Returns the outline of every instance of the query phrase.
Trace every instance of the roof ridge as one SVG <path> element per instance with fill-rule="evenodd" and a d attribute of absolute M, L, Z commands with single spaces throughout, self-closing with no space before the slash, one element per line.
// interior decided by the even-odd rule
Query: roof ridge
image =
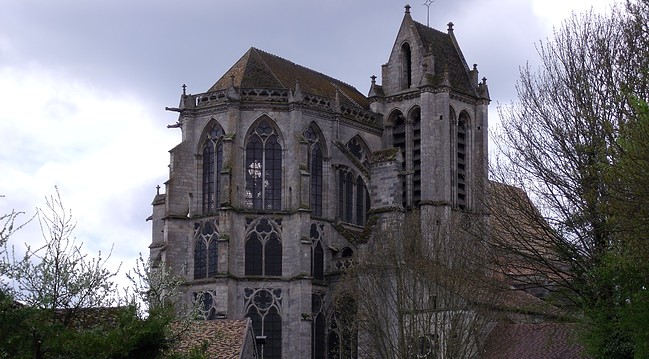
<path fill-rule="evenodd" d="M 330 76 L 321 72 L 305 66 L 294 62 L 283 57 L 254 47 L 251 48 L 259 52 L 282 60 L 292 64 L 303 69 L 307 70 L 322 76 L 333 82 L 339 83 L 351 88 L 357 90 L 355 87 L 345 82 Z M 268 66 L 265 61 L 264 62 L 265 65 Z"/>
<path fill-rule="evenodd" d="M 437 29 L 423 24 L 414 20 L 413 19 L 413 23 L 414 23 L 417 25 L 424 27 L 424 29 L 429 29 L 433 31 L 437 32 L 444 35 L 448 35 L 449 34 Z"/>

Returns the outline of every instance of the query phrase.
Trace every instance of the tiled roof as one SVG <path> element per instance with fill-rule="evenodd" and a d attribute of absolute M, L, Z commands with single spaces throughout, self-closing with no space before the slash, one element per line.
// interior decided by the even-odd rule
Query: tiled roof
<path fill-rule="evenodd" d="M 492 330 L 487 340 L 482 358 L 487 359 L 572 359 L 583 358 L 583 348 L 575 342 L 576 325 L 569 323 L 549 323 L 527 324 L 499 323 Z"/>
<path fill-rule="evenodd" d="M 352 86 L 343 82 L 280 57 L 255 48 L 250 48 L 209 90 L 210 92 L 229 88 L 233 80 L 235 88 L 263 89 L 289 89 L 294 90 L 298 81 L 302 92 L 327 98 L 334 99 L 338 90 L 341 94 L 340 99 L 341 103 L 351 106 L 369 109 L 369 103 L 366 97 Z"/>
<path fill-rule="evenodd" d="M 196 321 L 192 321 L 188 323 L 176 322 L 172 324 L 173 330 L 180 332 L 180 337 L 177 343 L 173 346 L 172 351 L 178 353 L 187 353 L 194 348 L 201 347 L 202 343 L 207 343 L 207 353 L 209 358 L 230 359 L 239 359 L 240 355 L 244 348 L 247 331 L 250 330 L 250 318 L 237 320 L 231 319 Z M 254 341 L 254 337 L 249 339 Z"/>
<path fill-rule="evenodd" d="M 454 40 L 451 35 L 429 27 L 420 23 L 413 21 L 416 30 L 422 42 L 432 54 L 435 60 L 434 74 L 443 74 L 446 70 L 448 73 L 448 79 L 452 88 L 457 91 L 472 96 L 477 96 L 476 92 L 471 83 L 466 62 L 458 47 L 454 44 Z"/>

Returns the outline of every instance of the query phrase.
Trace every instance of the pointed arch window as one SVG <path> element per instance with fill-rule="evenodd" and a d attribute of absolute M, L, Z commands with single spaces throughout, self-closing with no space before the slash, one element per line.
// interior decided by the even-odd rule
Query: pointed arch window
<path fill-rule="evenodd" d="M 412 57 L 410 45 L 407 42 L 402 45 L 401 49 L 402 59 L 402 70 L 403 76 L 402 74 L 403 88 L 405 89 L 410 88 L 412 84 Z"/>
<path fill-rule="evenodd" d="M 202 156 L 202 161 L 203 179 L 202 186 L 203 198 L 202 205 L 204 214 L 208 214 L 215 213 L 220 206 L 221 183 L 220 174 L 222 170 L 223 162 L 223 130 L 218 123 L 212 126 L 203 145 Z"/>
<path fill-rule="evenodd" d="M 312 123 L 303 134 L 309 144 L 309 158 L 310 181 L 310 208 L 314 216 L 322 216 L 323 204 L 323 150 L 320 137 L 316 127 Z"/>
<path fill-rule="evenodd" d="M 212 277 L 216 275 L 218 267 L 218 233 L 215 224 L 210 221 L 207 221 L 203 223 L 196 223 L 194 233 L 195 242 L 194 251 L 194 279 L 200 279 Z"/>
<path fill-rule="evenodd" d="M 258 356 L 267 359 L 278 359 L 282 358 L 282 319 L 280 313 L 282 294 L 282 289 L 258 289 L 246 288 L 244 291 L 244 296 L 246 303 L 246 313 L 245 317 L 251 318 L 254 334 L 258 337 L 262 336 L 266 337 L 265 343 L 257 346 Z"/>
<path fill-rule="evenodd" d="M 413 128 L 412 145 L 412 205 L 416 207 L 421 200 L 421 111 L 419 107 L 415 107 L 411 112 L 410 117 L 412 121 Z"/>
<path fill-rule="evenodd" d="M 367 218 L 367 213 L 370 208 L 370 199 L 365 183 L 360 175 L 355 175 L 349 168 L 341 167 L 338 171 L 338 193 L 339 197 L 338 202 L 339 207 L 338 209 L 339 217 L 342 221 L 359 225 L 364 225 Z"/>
<path fill-rule="evenodd" d="M 277 230 L 277 223 L 271 222 L 269 219 L 261 218 L 248 233 L 245 245 L 245 275 L 282 276 L 282 245 L 280 236 Z"/>
<path fill-rule="evenodd" d="M 207 320 L 214 320 L 217 316 L 216 303 L 215 296 L 216 298 L 215 292 L 211 291 L 206 291 L 202 292 L 193 292 L 193 298 L 197 311 L 198 319 Z"/>
<path fill-rule="evenodd" d="M 338 298 L 335 310 L 330 320 L 328 335 L 328 343 L 327 356 L 330 359 L 345 358 L 358 358 L 358 329 L 354 320 L 357 312 L 355 300 L 347 297 Z"/>
<path fill-rule="evenodd" d="M 314 293 L 312 296 L 312 319 L 313 317 L 312 326 L 312 358 L 317 359 L 326 359 L 326 325 L 324 309 L 324 295 Z"/>
<path fill-rule="evenodd" d="M 312 242 L 311 265 L 311 274 L 314 279 L 320 280 L 324 280 L 324 250 L 322 242 L 323 237 L 324 225 L 320 224 L 312 223 L 310 230 L 310 238 Z"/>
<path fill-rule="evenodd" d="M 465 209 L 467 204 L 467 185 L 466 181 L 467 169 L 467 137 L 468 115 L 465 111 L 460 113 L 456 128 L 456 198 L 457 206 L 462 209 Z"/>
<path fill-rule="evenodd" d="M 248 137 L 246 145 L 246 152 L 245 167 L 246 171 L 245 196 L 245 207 L 249 209 L 268 210 L 281 210 L 282 166 L 282 149 L 277 132 L 271 125 L 269 120 L 263 118 L 255 127 Z"/>
<path fill-rule="evenodd" d="M 415 106 L 408 112 L 408 119 L 398 110 L 391 114 L 390 118 L 392 123 L 392 141 L 393 147 L 398 148 L 401 153 L 403 161 L 401 165 L 401 173 L 402 201 L 404 208 L 411 208 L 417 206 L 421 200 L 421 188 L 422 184 L 421 177 L 421 110 L 419 106 Z"/>
<path fill-rule="evenodd" d="M 399 110 L 393 114 L 393 136 L 392 134 L 393 147 L 397 148 L 400 150 L 403 160 L 401 164 L 401 170 L 403 174 L 401 176 L 401 184 L 403 196 L 403 204 L 404 208 L 407 207 L 407 179 L 405 175 L 406 169 L 406 127 L 405 118 L 401 112 Z"/>

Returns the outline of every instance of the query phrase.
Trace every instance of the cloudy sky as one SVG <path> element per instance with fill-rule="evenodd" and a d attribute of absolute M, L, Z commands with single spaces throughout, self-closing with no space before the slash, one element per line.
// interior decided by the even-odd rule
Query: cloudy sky
<path fill-rule="evenodd" d="M 76 236 L 90 253 L 107 252 L 114 243 L 111 266 L 123 262 L 122 270 L 132 268 L 139 251 L 146 255 L 151 238 L 149 217 L 156 186 L 167 179 L 168 152 L 180 139 L 180 130 L 165 128 L 176 121 L 177 114 L 163 111 L 165 106 L 177 106 L 183 82 L 190 93 L 203 93 L 249 48 L 253 46 L 347 82 L 366 94 L 372 75 L 380 75 L 380 65 L 386 62 L 404 13 L 406 1 L 398 0 L 250 0 L 246 1 L 200 0 L 177 1 L 129 0 L 94 1 L 78 0 L 0 0 L 0 187 L 0 214 L 15 209 L 32 214 L 57 187 L 78 222 Z M 573 11 L 604 10 L 615 0 L 436 0 L 430 7 L 430 26 L 445 31 L 450 20 L 454 23 L 455 34 L 469 64 L 477 63 L 481 77 L 487 77 L 492 98 L 491 119 L 496 119 L 496 104 L 514 101 L 519 66 L 536 61 L 535 43 L 552 35 L 552 29 Z M 14 243 L 38 243 L 41 236 L 36 222 L 14 236 Z M 422 0 L 411 2 L 413 19 L 425 24 L 428 14 Z"/>

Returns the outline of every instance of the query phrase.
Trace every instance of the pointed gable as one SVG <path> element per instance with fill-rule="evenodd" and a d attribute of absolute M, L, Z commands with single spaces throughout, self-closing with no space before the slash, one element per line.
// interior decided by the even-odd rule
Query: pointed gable
<path fill-rule="evenodd" d="M 346 105 L 365 109 L 369 109 L 369 104 L 367 98 L 352 86 L 343 82 L 280 57 L 252 47 L 208 90 L 213 91 L 228 89 L 232 83 L 237 88 L 264 89 L 294 89 L 298 81 L 302 92 L 335 100 L 338 91 L 340 101 Z"/>
<path fill-rule="evenodd" d="M 456 42 L 452 33 L 452 28 L 449 28 L 449 33 L 444 33 L 417 22 L 413 21 L 414 27 L 423 44 L 427 47 L 427 53 L 433 56 L 434 62 L 434 71 L 428 70 L 436 75 L 429 79 L 431 85 L 439 85 L 443 81 L 448 81 L 453 90 L 472 96 L 476 96 L 476 91 L 472 85 L 469 73 L 469 69 L 459 47 Z"/>
<path fill-rule="evenodd" d="M 457 92 L 472 96 L 477 96 L 475 87 L 466 62 L 454 37 L 452 27 L 449 27 L 448 33 L 441 32 L 413 20 L 407 7 L 388 62 L 383 65 L 383 74 L 382 89 L 386 96 L 415 89 L 421 86 L 431 86 L 435 87 L 446 86 Z"/>

